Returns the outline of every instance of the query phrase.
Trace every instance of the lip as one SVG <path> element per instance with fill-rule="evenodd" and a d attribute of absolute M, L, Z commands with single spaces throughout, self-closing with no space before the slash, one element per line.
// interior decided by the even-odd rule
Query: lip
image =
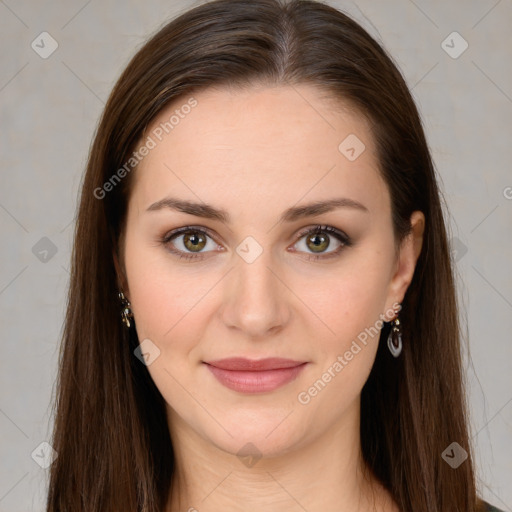
<path fill-rule="evenodd" d="M 252 360 L 244 358 L 231 358 L 206 362 L 204 363 L 220 383 L 226 387 L 233 390 L 244 393 L 259 393 L 272 391 L 282 386 L 295 379 L 307 364 L 307 362 L 278 358 L 271 358 L 256 360 Z"/>
<path fill-rule="evenodd" d="M 269 358 L 254 360 L 242 357 L 234 357 L 232 358 L 223 359 L 212 361 L 208 361 L 205 363 L 224 370 L 243 371 L 262 371 L 282 369 L 286 369 L 298 366 L 305 363 L 305 361 L 297 361 L 289 359 L 279 358 Z"/>

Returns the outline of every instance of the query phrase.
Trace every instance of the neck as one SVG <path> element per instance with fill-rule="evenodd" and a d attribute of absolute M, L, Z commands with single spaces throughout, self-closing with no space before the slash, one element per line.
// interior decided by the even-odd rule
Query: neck
<path fill-rule="evenodd" d="M 212 512 L 226 509 L 233 512 L 252 510 L 279 511 L 286 510 L 320 510 L 341 512 L 376 511 L 396 511 L 388 493 L 373 476 L 362 460 L 359 433 L 359 401 L 355 409 L 347 412 L 346 419 L 306 444 L 291 447 L 284 453 L 270 457 L 241 458 L 234 454 L 226 452 L 203 438 L 185 424 L 178 415 L 170 413 L 170 427 L 175 456 L 175 466 L 168 512 Z"/>

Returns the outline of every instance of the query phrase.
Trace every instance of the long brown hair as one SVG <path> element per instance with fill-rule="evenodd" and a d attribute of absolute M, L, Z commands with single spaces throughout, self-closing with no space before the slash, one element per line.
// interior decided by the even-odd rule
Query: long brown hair
<path fill-rule="evenodd" d="M 133 326 L 128 331 L 121 323 L 117 293 L 120 282 L 113 255 L 118 254 L 134 170 L 126 169 L 120 180 L 118 171 L 130 158 L 155 115 L 176 98 L 190 99 L 194 92 L 212 86 L 249 87 L 256 83 L 272 85 L 308 83 L 351 105 L 371 121 L 382 175 L 390 192 L 395 239 L 399 243 L 410 231 L 409 217 L 414 210 L 422 210 L 426 219 L 423 247 L 400 313 L 405 342 L 401 358 L 393 359 L 384 345 L 389 323 L 382 331 L 375 364 L 361 394 L 361 440 L 363 457 L 370 468 L 391 493 L 401 510 L 418 512 L 475 511 L 482 506 L 476 495 L 461 364 L 460 330 L 453 270 L 435 171 L 416 106 L 399 71 L 384 49 L 359 25 L 343 13 L 320 2 L 295 0 L 216 0 L 189 10 L 160 29 L 135 55 L 113 89 L 97 129 L 84 178 L 74 237 L 68 304 L 61 348 L 52 445 L 58 455 L 51 466 L 47 512 L 162 511 L 170 496 L 174 461 L 163 399 L 145 367 L 133 354 L 138 342 Z M 443 460 L 441 454 L 454 440 L 468 452 L 468 458 L 455 470 Z"/>

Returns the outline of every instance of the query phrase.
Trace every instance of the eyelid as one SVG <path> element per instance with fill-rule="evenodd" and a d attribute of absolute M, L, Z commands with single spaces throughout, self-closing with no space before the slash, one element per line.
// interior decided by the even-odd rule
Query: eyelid
<path fill-rule="evenodd" d="M 304 259 L 314 261 L 325 262 L 330 259 L 339 257 L 345 248 L 353 246 L 353 240 L 344 232 L 330 225 L 323 225 L 316 224 L 316 225 L 308 227 L 298 233 L 297 238 L 293 245 L 297 244 L 304 236 L 319 233 L 326 233 L 331 237 L 335 237 L 340 244 L 340 247 L 332 251 L 320 253 L 317 254 L 293 250 L 294 252 L 301 253 Z"/>
<path fill-rule="evenodd" d="M 220 245 L 212 231 L 208 228 L 203 226 L 188 225 L 176 229 L 169 232 L 164 235 L 160 240 L 161 244 L 167 245 L 173 238 L 178 237 L 190 231 L 195 232 L 203 233 L 213 240 L 218 245 Z M 196 253 L 194 256 L 194 253 L 186 253 L 177 249 L 168 249 L 175 254 L 179 254 L 192 255 L 192 258 L 200 259 L 207 253 Z"/>
<path fill-rule="evenodd" d="M 296 238 L 292 245 L 296 244 L 306 235 L 317 233 L 325 233 L 336 238 L 341 244 L 340 248 L 330 252 L 314 254 L 315 253 L 304 253 L 306 259 L 317 260 L 325 260 L 331 257 L 338 256 L 344 247 L 349 247 L 353 245 L 351 238 L 344 232 L 330 225 L 316 224 L 311 226 L 304 228 L 296 235 Z M 218 245 L 220 245 L 212 231 L 208 228 L 203 226 L 189 225 L 173 230 L 165 234 L 160 240 L 163 245 L 167 246 L 172 239 L 190 231 L 196 231 L 204 234 L 211 238 Z M 199 261 L 205 258 L 208 253 L 213 251 L 200 252 L 196 253 L 183 251 L 166 247 L 170 252 L 182 258 Z M 303 251 L 293 251 L 299 253 Z"/>
<path fill-rule="evenodd" d="M 332 226 L 324 224 L 320 225 L 321 224 L 317 224 L 312 226 L 305 228 L 297 234 L 297 241 L 306 235 L 318 232 L 323 233 L 321 232 L 326 232 L 334 236 L 338 236 L 343 242 L 350 243 L 350 237 L 340 230 Z"/>

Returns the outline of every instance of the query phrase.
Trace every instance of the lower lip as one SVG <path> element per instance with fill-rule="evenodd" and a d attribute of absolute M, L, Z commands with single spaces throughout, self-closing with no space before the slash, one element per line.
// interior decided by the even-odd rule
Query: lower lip
<path fill-rule="evenodd" d="M 238 371 L 221 369 L 208 364 L 206 365 L 220 383 L 232 390 L 244 393 L 259 393 L 272 391 L 282 386 L 295 379 L 303 369 L 307 363 L 291 368 L 262 371 Z"/>

